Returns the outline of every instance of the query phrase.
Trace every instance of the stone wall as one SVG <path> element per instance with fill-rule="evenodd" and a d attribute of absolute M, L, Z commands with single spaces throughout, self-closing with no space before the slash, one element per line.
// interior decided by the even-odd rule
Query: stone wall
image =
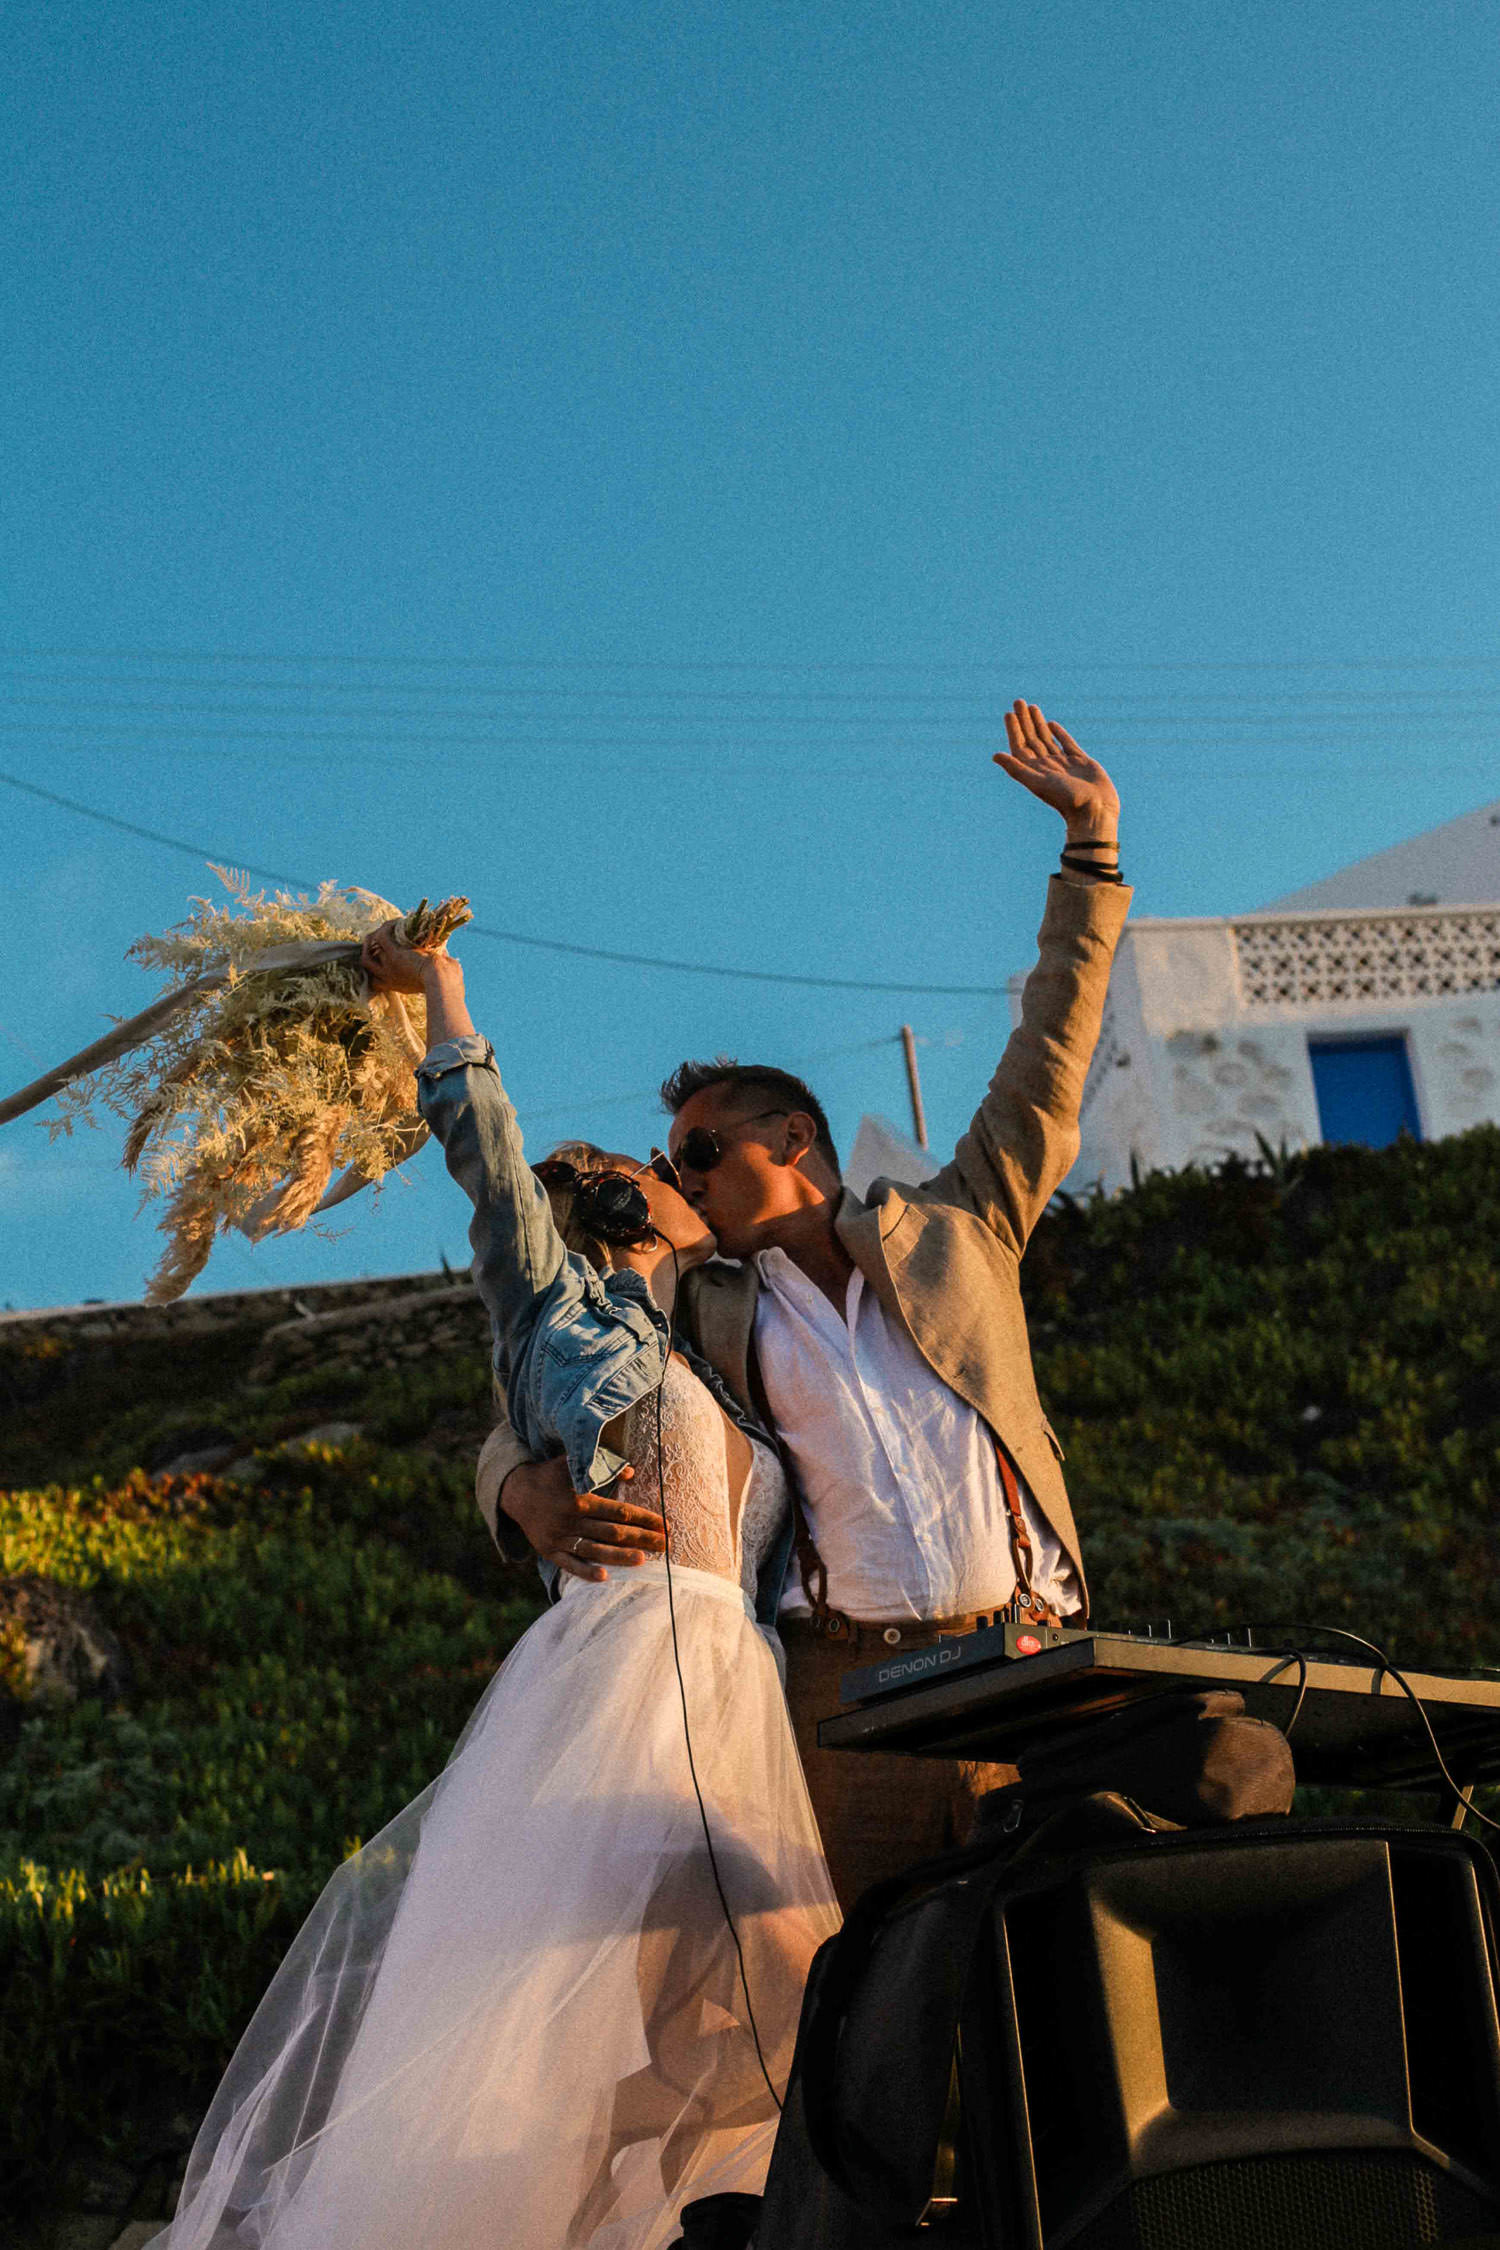
<path fill-rule="evenodd" d="M 456 1287 L 472 1293 L 472 1281 L 465 1275 L 442 1272 L 387 1276 L 349 1282 L 196 1294 L 162 1307 L 134 1301 L 83 1304 L 0 1314 L 0 1338 L 54 1334 L 69 1342 L 175 1336 L 200 1338 L 247 1328 L 266 1328 L 334 1312 L 381 1305 L 396 1305 Z"/>
<path fill-rule="evenodd" d="M 150 1346 L 159 1384 L 160 1344 L 180 1343 L 196 1365 L 203 1365 L 204 1348 L 227 1347 L 237 1360 L 236 1385 L 251 1395 L 287 1375 L 310 1371 L 315 1363 L 380 1371 L 447 1352 L 489 1355 L 489 1321 L 469 1275 L 441 1271 L 330 1284 L 205 1294 L 164 1306 L 129 1303 L 88 1304 L 0 1315 L 0 1393 L 13 1384 L 52 1387 L 46 1365 L 83 1369 L 100 1358 L 128 1360 L 134 1347 Z"/>

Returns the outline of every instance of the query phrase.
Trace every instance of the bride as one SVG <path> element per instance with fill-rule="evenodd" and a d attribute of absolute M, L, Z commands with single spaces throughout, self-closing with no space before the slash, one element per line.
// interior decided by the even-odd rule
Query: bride
<path fill-rule="evenodd" d="M 763 2185 L 809 1960 L 838 1919 L 769 1641 L 753 1621 L 754 1578 L 789 1504 L 776 1455 L 671 1344 L 670 1312 L 680 1272 L 714 1253 L 713 1237 L 666 1177 L 579 1145 L 531 1173 L 488 1044 L 473 1033 L 456 960 L 401 947 L 390 925 L 365 943 L 373 983 L 426 994 L 431 1047 L 418 1072 L 422 1111 L 474 1205 L 475 1278 L 490 1311 L 511 1419 L 537 1450 L 566 1453 L 580 1491 L 602 1489 L 629 1464 L 636 1497 L 663 1510 L 667 1554 L 596 1581 L 564 1576 L 559 1599 L 515 1646 L 483 1697 L 441 1776 L 332 1878 L 246 2030 L 194 2146 L 176 2218 L 152 2250 L 499 2250 L 660 2250 L 687 2201 Z"/>

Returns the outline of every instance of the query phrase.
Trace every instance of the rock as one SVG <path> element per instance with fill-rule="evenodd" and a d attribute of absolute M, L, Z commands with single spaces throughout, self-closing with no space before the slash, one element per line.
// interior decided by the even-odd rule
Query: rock
<path fill-rule="evenodd" d="M 110 2250 L 119 2232 L 118 2218 L 102 2214 L 65 2212 L 56 2221 L 49 2240 L 53 2250 Z"/>
<path fill-rule="evenodd" d="M 84 1595 L 52 1581 L 28 1574 L 0 1579 L 0 1697 L 13 1705 L 69 1706 L 89 1693 L 113 1701 L 126 1691 L 129 1673 L 123 1649 Z"/>
<path fill-rule="evenodd" d="M 220 1467 L 242 1449 L 242 1443 L 231 1430 L 216 1424 L 192 1426 L 167 1433 L 147 1453 L 143 1465 L 149 1475 L 184 1475 Z"/>
<path fill-rule="evenodd" d="M 152 1473 L 159 1478 L 218 1473 L 239 1455 L 240 1447 L 235 1440 L 176 1455 Z"/>
<path fill-rule="evenodd" d="M 286 1441 L 276 1450 L 290 1454 L 304 1451 L 314 1446 L 341 1447 L 363 1436 L 364 1424 L 335 1420 L 320 1424 Z"/>
<path fill-rule="evenodd" d="M 67 2183 L 69 2202 L 79 2211 L 94 2214 L 117 2214 L 129 2204 L 136 2182 L 136 2175 L 129 2166 L 96 2155 L 75 2169 Z"/>
<path fill-rule="evenodd" d="M 251 1486 L 264 1481 L 271 1462 L 277 1458 L 296 1458 L 316 1446 L 343 1447 L 363 1436 L 365 1424 L 344 1421 L 327 1421 L 260 1451 L 238 1453 L 217 1471 L 225 1482 L 246 1486 Z"/>
<path fill-rule="evenodd" d="M 247 1486 L 254 1485 L 263 1481 L 267 1465 L 265 1456 L 254 1453 L 244 1453 L 235 1457 L 217 1472 L 225 1483 Z"/>

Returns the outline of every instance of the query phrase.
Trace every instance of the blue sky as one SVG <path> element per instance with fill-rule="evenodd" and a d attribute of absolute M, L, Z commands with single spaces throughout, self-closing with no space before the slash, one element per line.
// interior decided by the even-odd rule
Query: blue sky
<path fill-rule="evenodd" d="M 21 2 L 0 37 L 0 539 L 0 771 L 240 861 L 416 896 L 464 889 L 486 924 L 555 939 L 763 970 L 981 987 L 975 995 L 840 992 L 602 966 L 475 937 L 464 946 L 474 1001 L 538 1147 L 566 1130 L 642 1147 L 661 1126 L 645 1090 L 686 1051 L 808 1062 L 846 1140 L 864 1107 L 902 1112 L 898 1022 L 917 1025 L 934 1141 L 959 1130 L 1004 1038 L 1004 977 L 1027 963 L 1054 841 L 1050 819 L 987 763 L 1007 698 L 1035 695 L 1112 767 L 1140 912 L 1246 908 L 1497 794 L 1497 46 L 1489 13 L 1468 4 L 1266 0 L 1264 5 L 681 6 L 156 6 Z M 191 858 L 0 785 L 5 974 L 0 981 L 0 1084 L 16 1085 L 152 993 L 123 951 L 207 885 Z M 0 1303 L 136 1295 L 156 1254 L 108 1130 L 51 1148 L 34 1120 L 0 1129 Z M 338 1238 L 225 1248 L 200 1287 L 327 1278 L 462 1259 L 465 1209 L 430 1154 Z"/>

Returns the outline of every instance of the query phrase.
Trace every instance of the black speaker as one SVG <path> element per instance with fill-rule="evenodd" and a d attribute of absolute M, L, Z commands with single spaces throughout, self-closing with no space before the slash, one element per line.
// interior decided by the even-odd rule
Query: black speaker
<path fill-rule="evenodd" d="M 1401 2250 L 1500 2232 L 1500 2019 L 1496 2019 L 1496 1877 L 1484 1850 L 1442 1828 L 1280 1821 L 1211 1834 L 1141 1836 L 1125 1847 L 1012 1864 L 969 1856 L 945 1876 L 935 1867 L 902 1899 L 875 1899 L 820 1956 L 804 2015 L 792 2092 L 771 2167 L 755 2250 L 875 2250 L 920 2240 L 964 2250 Z"/>

